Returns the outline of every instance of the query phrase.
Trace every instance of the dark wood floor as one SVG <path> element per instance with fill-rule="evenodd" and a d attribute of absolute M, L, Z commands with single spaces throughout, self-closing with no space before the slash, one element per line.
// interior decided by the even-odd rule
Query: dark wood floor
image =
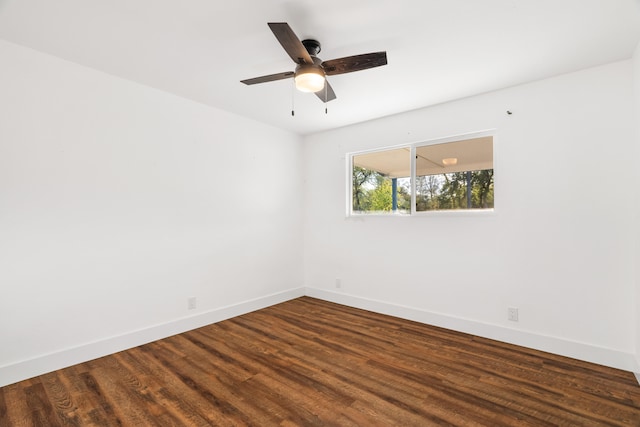
<path fill-rule="evenodd" d="M 630 373 L 416 323 L 305 297 L 9 386 L 0 389 L 0 426 L 206 426 L 210 425 L 297 426 L 552 426 L 640 425 L 640 387 Z"/>

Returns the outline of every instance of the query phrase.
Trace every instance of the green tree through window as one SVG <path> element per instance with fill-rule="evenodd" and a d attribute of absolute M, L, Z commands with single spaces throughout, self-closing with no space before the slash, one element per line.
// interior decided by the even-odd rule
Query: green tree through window
<path fill-rule="evenodd" d="M 459 172 L 447 174 L 417 176 L 416 181 L 416 211 L 458 209 L 489 209 L 494 207 L 494 196 L 493 169 Z"/>

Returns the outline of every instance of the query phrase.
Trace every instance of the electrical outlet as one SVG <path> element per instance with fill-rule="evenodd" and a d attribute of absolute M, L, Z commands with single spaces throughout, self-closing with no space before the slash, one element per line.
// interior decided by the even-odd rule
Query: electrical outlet
<path fill-rule="evenodd" d="M 335 287 L 337 288 L 341 288 L 342 286 L 342 282 L 340 278 L 336 278 L 335 281 Z"/>
<path fill-rule="evenodd" d="M 518 322 L 519 313 L 518 312 L 518 308 L 510 307 L 508 309 L 508 320 L 511 321 Z"/>
<path fill-rule="evenodd" d="M 196 297 L 189 297 L 187 302 L 188 308 L 188 310 L 192 310 L 196 309 L 197 301 L 196 302 Z"/>

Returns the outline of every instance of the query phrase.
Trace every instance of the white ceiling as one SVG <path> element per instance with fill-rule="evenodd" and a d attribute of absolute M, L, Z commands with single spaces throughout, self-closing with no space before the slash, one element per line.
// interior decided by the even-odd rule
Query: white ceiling
<path fill-rule="evenodd" d="M 189 0 L 0 0 L 0 38 L 118 76 L 301 134 L 317 132 L 619 60 L 630 58 L 640 38 L 640 0 L 625 0 L 245 0 L 239 1 Z M 329 113 L 325 116 L 323 104 L 312 94 L 294 93 L 296 116 L 291 117 L 292 80 L 286 80 L 245 87 L 239 80 L 294 69 L 294 65 L 267 26 L 267 22 L 288 22 L 299 38 L 315 38 L 323 44 L 319 56 L 325 60 L 356 54 L 387 50 L 388 66 L 328 78 L 338 98 L 328 104 Z"/>

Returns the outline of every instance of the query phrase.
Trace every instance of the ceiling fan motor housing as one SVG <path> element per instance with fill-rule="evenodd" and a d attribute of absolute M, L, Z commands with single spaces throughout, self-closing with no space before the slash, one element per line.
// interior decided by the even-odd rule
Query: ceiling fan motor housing
<path fill-rule="evenodd" d="M 317 55 L 321 50 L 321 46 L 320 42 L 314 39 L 304 39 L 306 40 L 302 40 L 302 43 L 305 48 L 309 54 L 309 55 L 313 57 Z"/>
<path fill-rule="evenodd" d="M 316 56 L 322 49 L 319 41 L 312 39 L 306 39 L 301 42 L 311 57 L 313 64 L 304 63 L 301 59 L 295 70 L 295 81 L 296 79 L 298 89 L 305 91 L 311 91 L 315 92 L 320 86 L 320 77 L 323 81 L 326 76 L 324 69 L 322 65 L 322 60 Z M 305 83 L 298 84 L 301 78 Z M 324 87 L 324 82 L 321 86 Z M 311 83 L 312 80 L 315 83 Z"/>
<path fill-rule="evenodd" d="M 325 77 L 325 73 L 323 68 L 321 59 L 314 56 L 312 56 L 313 64 L 307 64 L 305 63 L 297 65 L 295 71 L 295 75 L 297 75 L 311 72 L 312 73 L 320 74 Z"/>

